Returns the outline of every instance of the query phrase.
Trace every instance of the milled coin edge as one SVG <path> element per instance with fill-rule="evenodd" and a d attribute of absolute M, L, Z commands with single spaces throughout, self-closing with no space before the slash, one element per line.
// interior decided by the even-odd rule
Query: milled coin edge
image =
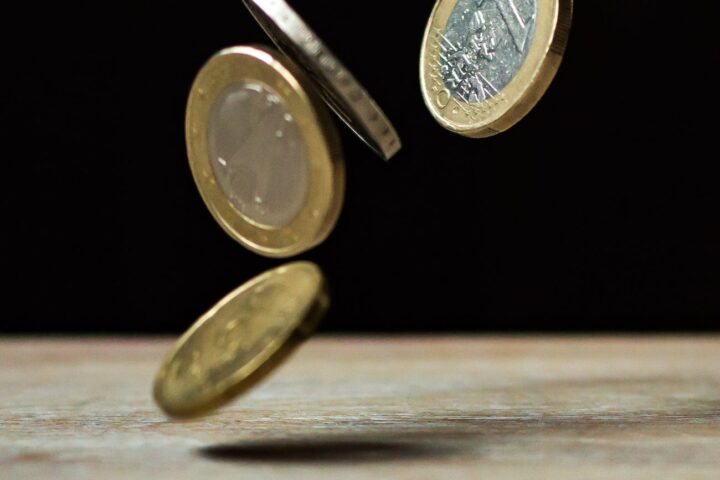
<path fill-rule="evenodd" d="M 279 49 L 292 57 L 291 52 L 285 51 L 283 42 L 279 40 L 276 30 L 293 43 L 299 54 L 315 65 L 315 70 L 320 73 L 332 92 L 326 94 L 324 85 L 319 85 L 318 89 L 326 103 L 337 115 L 360 139 L 385 160 L 389 160 L 402 149 L 402 142 L 394 126 L 375 100 L 356 78 L 289 4 L 283 0 L 242 0 L 258 23 Z M 333 96 L 342 98 L 345 104 L 352 109 L 368 137 L 353 124 L 348 113 L 334 100 Z M 300 63 L 302 69 L 309 69 Z M 312 77 L 315 72 L 309 72 Z"/>

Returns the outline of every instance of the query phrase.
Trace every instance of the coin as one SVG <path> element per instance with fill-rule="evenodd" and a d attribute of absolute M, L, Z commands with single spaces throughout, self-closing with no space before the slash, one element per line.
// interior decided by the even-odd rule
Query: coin
<path fill-rule="evenodd" d="M 241 46 L 226 49 L 218 53 L 201 69 L 192 87 L 188 102 L 186 120 L 186 138 L 188 155 L 193 176 L 203 199 L 214 217 L 230 236 L 249 249 L 268 257 L 287 257 L 308 250 L 325 239 L 336 223 L 344 197 L 345 173 L 340 141 L 329 112 L 304 72 L 283 56 L 268 48 Z"/>
<path fill-rule="evenodd" d="M 243 0 L 243 2 L 276 45 L 299 64 L 316 81 L 325 100 L 342 120 L 369 146 L 387 161 L 401 149 L 401 142 L 396 130 L 381 109 L 361 85 L 291 7 L 283 0 Z"/>
<path fill-rule="evenodd" d="M 191 417 L 204 414 L 224 404 L 255 385 L 264 378 L 310 335 L 330 304 L 323 273 L 314 263 L 297 262 L 271 270 L 251 280 L 228 295 L 201 317 L 181 338 L 162 364 L 154 382 L 154 398 L 163 411 L 174 417 Z"/>
<path fill-rule="evenodd" d="M 470 137 L 487 137 L 506 130 L 523 118 L 534 106 L 549 86 L 561 62 L 569 32 L 572 14 L 572 0 L 437 0 L 425 33 L 420 64 L 423 98 L 435 119 L 448 130 Z"/>

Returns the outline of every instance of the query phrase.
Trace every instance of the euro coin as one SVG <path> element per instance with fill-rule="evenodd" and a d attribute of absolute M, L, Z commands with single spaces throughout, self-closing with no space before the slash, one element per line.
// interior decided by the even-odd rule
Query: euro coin
<path fill-rule="evenodd" d="M 323 274 L 314 263 L 297 262 L 271 270 L 251 280 L 225 297 L 200 318 L 180 339 L 162 364 L 154 382 L 154 398 L 163 411 L 173 417 L 191 417 L 204 414 L 226 403 L 249 389 L 263 379 L 311 334 L 328 307 L 329 299 Z"/>
<path fill-rule="evenodd" d="M 252 251 L 270 257 L 288 257 L 310 249 L 324 240 L 336 224 L 344 197 L 345 171 L 340 141 L 329 112 L 304 72 L 285 57 L 270 49 L 261 47 L 239 46 L 223 50 L 210 59 L 195 78 L 189 97 L 186 116 L 186 143 L 192 174 L 203 199 L 220 226 L 234 239 Z"/>
<path fill-rule="evenodd" d="M 401 142 L 396 130 L 381 109 L 359 82 L 294 10 L 283 0 L 243 0 L 246 6 L 276 45 L 306 71 L 316 82 L 324 99 L 336 113 L 363 141 L 382 157 L 387 160 L 400 150 Z"/>
<path fill-rule="evenodd" d="M 424 101 L 435 119 L 446 129 L 465 136 L 477 138 L 490 136 L 506 130 L 523 118 L 537 103 L 551 83 L 562 60 L 570 28 L 572 13 L 572 0 L 438 0 L 426 29 L 421 56 L 421 82 Z"/>

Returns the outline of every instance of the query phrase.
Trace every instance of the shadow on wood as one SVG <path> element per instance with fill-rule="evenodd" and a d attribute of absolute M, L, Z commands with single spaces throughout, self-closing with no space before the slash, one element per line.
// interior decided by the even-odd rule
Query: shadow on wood
<path fill-rule="evenodd" d="M 211 460 L 246 462 L 331 463 L 381 462 L 419 458 L 425 459 L 443 457 L 459 453 L 462 448 L 461 444 L 431 441 L 426 438 L 382 439 L 377 436 L 369 437 L 345 437 L 327 436 L 319 439 L 286 438 L 257 441 L 240 441 L 209 446 L 198 450 L 200 455 Z"/>

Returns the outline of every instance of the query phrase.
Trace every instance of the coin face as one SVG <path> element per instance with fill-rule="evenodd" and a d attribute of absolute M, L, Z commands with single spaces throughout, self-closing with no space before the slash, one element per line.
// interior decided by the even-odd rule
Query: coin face
<path fill-rule="evenodd" d="M 421 58 L 421 80 L 424 100 L 436 120 L 447 129 L 469 137 L 486 137 L 508 129 L 529 112 L 549 86 L 559 66 L 567 41 L 572 11 L 572 0 L 438 0 L 426 30 Z"/>
<path fill-rule="evenodd" d="M 291 7 L 283 0 L 242 0 L 246 6 L 277 46 L 302 67 L 316 82 L 324 99 L 350 128 L 377 153 L 387 160 L 400 150 L 401 142 L 396 130 L 381 109 L 362 86 Z"/>
<path fill-rule="evenodd" d="M 188 417 L 200 415 L 225 403 L 254 385 L 263 378 L 309 335 L 327 308 L 329 302 L 322 273 L 316 265 L 304 261 L 276 268 L 255 278 L 228 295 L 199 319 L 181 339 L 165 360 L 155 379 L 154 396 L 159 406 L 169 415 L 176 417 Z"/>
<path fill-rule="evenodd" d="M 287 107 L 280 94 L 268 85 L 257 81 L 246 81 L 232 84 L 219 94 L 211 111 L 208 124 L 208 140 L 209 158 L 217 184 L 236 209 L 249 220 L 270 229 L 282 228 L 290 224 L 302 209 L 309 188 L 309 158 L 297 120 Z"/>
<path fill-rule="evenodd" d="M 186 137 L 189 160 L 194 179 L 207 206 L 222 228 L 240 243 L 257 253 L 273 257 L 285 257 L 301 253 L 323 241 L 335 225 L 343 200 L 345 180 L 344 165 L 338 135 L 327 109 L 310 84 L 306 75 L 291 62 L 271 50 L 258 47 L 234 47 L 222 51 L 211 59 L 198 74 L 189 97 L 186 120 Z"/>

